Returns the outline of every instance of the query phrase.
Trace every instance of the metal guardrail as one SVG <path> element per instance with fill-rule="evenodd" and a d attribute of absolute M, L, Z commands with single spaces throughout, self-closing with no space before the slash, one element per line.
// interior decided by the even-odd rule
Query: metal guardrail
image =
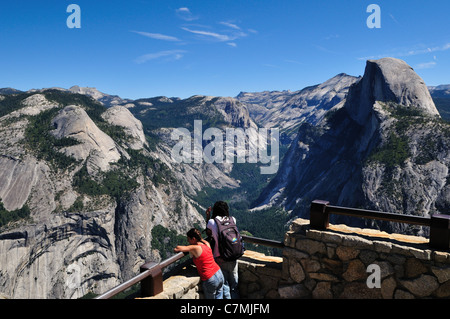
<path fill-rule="evenodd" d="M 93 299 L 108 299 L 124 291 L 137 283 L 141 282 L 141 297 L 151 297 L 163 292 L 163 278 L 162 269 L 174 263 L 188 254 L 181 252 L 159 263 L 151 262 L 145 264 L 140 267 L 140 274 L 134 277 L 99 296 L 98 296 Z M 246 242 L 276 248 L 284 248 L 284 243 L 282 242 L 243 235 L 244 242 Z"/>
<path fill-rule="evenodd" d="M 373 219 L 395 222 L 426 226 L 430 227 L 429 247 L 437 249 L 448 250 L 450 247 L 450 215 L 438 214 L 433 214 L 430 218 L 417 216 L 397 214 L 382 212 L 335 206 L 329 205 L 329 201 L 315 200 L 311 203 L 310 212 L 310 227 L 319 230 L 324 230 L 328 228 L 329 224 L 329 218 L 330 214 L 334 214 Z"/>

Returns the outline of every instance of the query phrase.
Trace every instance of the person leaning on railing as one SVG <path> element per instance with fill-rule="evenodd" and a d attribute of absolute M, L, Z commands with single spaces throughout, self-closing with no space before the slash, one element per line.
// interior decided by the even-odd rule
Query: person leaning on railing
<path fill-rule="evenodd" d="M 188 252 L 192 257 L 202 282 L 204 294 L 206 299 L 223 299 L 223 292 L 224 278 L 221 269 L 214 259 L 210 245 L 207 241 L 203 240 L 200 233 L 197 229 L 193 228 L 187 233 L 187 239 L 190 245 L 188 246 L 178 246 L 173 250 L 176 252 Z"/>
<path fill-rule="evenodd" d="M 229 215 L 229 207 L 227 203 L 223 201 L 217 201 L 212 208 L 210 207 L 205 211 L 207 224 L 206 228 L 206 232 L 212 243 L 213 247 L 213 255 L 215 260 L 222 270 L 225 279 L 224 288 L 224 299 L 239 299 L 240 295 L 238 287 L 238 265 L 237 260 L 229 261 L 225 261 L 221 256 L 219 248 L 219 232 L 217 222 L 220 222 L 224 220 L 232 219 L 236 225 L 236 218 Z M 210 215 L 212 210 L 212 216 Z"/>

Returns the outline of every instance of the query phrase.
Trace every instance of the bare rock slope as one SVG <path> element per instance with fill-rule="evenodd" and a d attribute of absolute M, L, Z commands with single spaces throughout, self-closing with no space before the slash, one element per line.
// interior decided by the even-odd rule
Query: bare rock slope
<path fill-rule="evenodd" d="M 262 193 L 255 206 L 259 207 L 279 205 L 302 217 L 306 218 L 311 200 L 318 199 L 329 200 L 332 204 L 353 207 L 359 207 L 396 213 L 425 216 L 449 206 L 449 201 L 450 129 L 449 124 L 442 121 L 424 82 L 404 61 L 391 58 L 368 61 L 363 78 L 350 87 L 347 98 L 343 102 L 331 109 L 327 115 L 315 125 L 307 123 L 301 126 L 276 176 Z M 426 232 L 428 229 L 417 229 L 402 225 L 392 225 L 388 223 L 377 223 L 378 227 L 384 227 L 389 230 L 404 233 Z M 346 218 L 333 216 L 338 219 Z"/>

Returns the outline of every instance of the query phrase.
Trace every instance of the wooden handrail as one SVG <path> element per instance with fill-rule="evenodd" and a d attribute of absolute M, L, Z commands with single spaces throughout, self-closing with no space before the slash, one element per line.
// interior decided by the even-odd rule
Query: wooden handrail
<path fill-rule="evenodd" d="M 428 218 L 420 216 L 405 215 L 382 212 L 329 205 L 329 201 L 315 200 L 311 203 L 310 212 L 310 226 L 315 229 L 320 230 L 324 230 L 328 228 L 329 224 L 329 215 L 334 214 L 365 218 L 412 224 L 426 226 L 430 227 L 430 232 L 429 245 L 433 248 L 447 250 L 450 248 L 450 215 L 435 214 Z"/>
<path fill-rule="evenodd" d="M 95 297 L 95 299 L 108 299 L 120 293 L 129 288 L 135 284 L 142 281 L 145 284 L 141 284 L 141 291 L 145 296 L 149 295 L 155 295 L 162 292 L 162 269 L 183 258 L 187 254 L 180 252 L 168 258 L 160 263 L 156 263 L 152 262 L 144 264 L 140 267 L 141 273 L 134 277 L 99 296 Z"/>
<path fill-rule="evenodd" d="M 163 286 L 162 269 L 170 265 L 184 257 L 187 253 L 181 252 L 159 263 L 152 262 L 146 263 L 140 267 L 141 273 L 125 282 L 94 298 L 95 299 L 108 299 L 124 291 L 139 282 L 141 282 L 141 297 L 148 297 L 156 295 L 163 291 Z M 262 245 L 275 248 L 284 248 L 284 243 L 282 242 L 243 235 L 244 242 Z"/>

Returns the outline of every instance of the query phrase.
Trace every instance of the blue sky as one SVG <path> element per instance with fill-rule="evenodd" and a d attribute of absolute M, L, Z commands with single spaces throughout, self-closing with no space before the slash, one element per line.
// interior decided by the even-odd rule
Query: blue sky
<path fill-rule="evenodd" d="M 412 66 L 428 85 L 450 84 L 450 0 L 370 0 L 322 0 L 310 1 L 288 0 L 221 0 L 195 1 L 149 0 L 111 1 L 97 0 L 43 1 L 17 0 L 0 3 L 0 87 L 12 87 L 23 90 L 48 87 L 68 88 L 74 85 L 94 87 L 104 92 L 132 99 L 165 95 L 185 98 L 197 94 L 220 96 L 236 96 L 241 91 L 252 92 L 268 90 L 297 90 L 320 83 L 342 72 L 357 76 L 363 74 L 366 60 L 390 56 L 402 59 Z M 65 22 L 70 14 L 66 12 L 67 6 L 73 3 L 81 7 L 81 29 L 69 29 Z M 379 5 L 381 12 L 381 29 L 370 29 L 365 22 L 370 14 L 365 11 L 371 3 Z"/>

